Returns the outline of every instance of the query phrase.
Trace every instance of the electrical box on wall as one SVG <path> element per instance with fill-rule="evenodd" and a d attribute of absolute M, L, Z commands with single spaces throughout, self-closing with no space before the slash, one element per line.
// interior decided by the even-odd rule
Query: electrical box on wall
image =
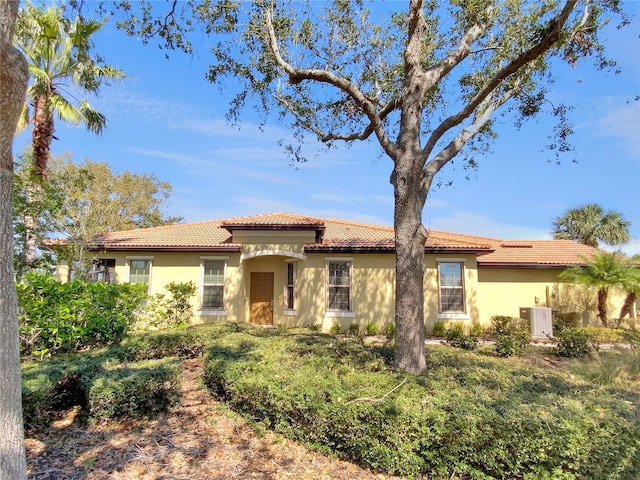
<path fill-rule="evenodd" d="M 537 338 L 544 338 L 553 336 L 552 321 L 552 309 L 545 307 L 521 307 L 519 317 L 529 321 L 532 337 Z"/>

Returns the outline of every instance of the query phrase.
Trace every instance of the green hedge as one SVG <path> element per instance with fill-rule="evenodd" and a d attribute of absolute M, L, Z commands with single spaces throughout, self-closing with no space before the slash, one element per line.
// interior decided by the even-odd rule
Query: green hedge
<path fill-rule="evenodd" d="M 181 372 L 181 363 L 176 357 L 171 358 L 128 363 L 122 363 L 109 356 L 107 349 L 100 352 L 93 351 L 92 355 L 84 354 L 69 355 L 53 360 L 25 363 L 22 367 L 22 389 L 23 415 L 25 423 L 28 427 L 47 426 L 56 411 L 79 405 L 87 416 L 93 418 L 109 418 L 123 416 L 138 417 L 151 415 L 165 410 L 179 400 L 180 396 L 179 376 Z"/>
<path fill-rule="evenodd" d="M 593 353 L 599 349 L 601 344 L 629 344 L 636 349 L 638 345 L 638 334 L 636 330 L 630 329 L 618 329 L 599 327 L 576 327 L 574 328 L 566 328 L 559 332 L 555 337 L 557 345 L 557 352 L 559 356 L 570 357 L 582 357 Z"/>
<path fill-rule="evenodd" d="M 119 341 L 126 335 L 135 318 L 135 313 L 146 297 L 144 286 L 127 284 L 110 284 L 77 280 L 65 283 L 58 282 L 53 277 L 32 272 L 27 275 L 26 282 L 17 285 L 21 344 L 22 354 L 43 357 L 54 353 L 78 350 Z"/>
<path fill-rule="evenodd" d="M 315 334 L 257 336 L 248 331 L 224 336 L 212 342 L 205 354 L 205 382 L 211 392 L 251 418 L 323 452 L 341 455 L 371 469 L 412 477 L 423 475 L 481 479 L 521 478 L 526 479 L 628 479 L 640 476 L 640 405 L 637 396 L 623 390 L 593 388 L 569 376 L 551 372 L 525 364 L 465 351 L 434 347 L 429 350 L 427 374 L 409 377 L 389 367 L 390 351 L 366 347 L 351 339 Z"/>
<path fill-rule="evenodd" d="M 88 386 L 88 411 L 92 418 L 105 418 L 128 417 L 137 418 L 165 411 L 170 407 L 178 402 L 180 398 L 180 383 L 181 363 L 175 359 L 152 360 L 116 367 L 105 372 L 91 381 Z"/>
<path fill-rule="evenodd" d="M 53 412 L 76 405 L 83 407 L 87 416 L 94 417 L 130 416 L 135 417 L 150 415 L 165 410 L 179 398 L 179 388 L 180 359 L 201 356 L 204 345 L 219 337 L 250 328 L 248 324 L 226 323 L 213 324 L 131 335 L 119 343 L 78 353 L 65 353 L 46 360 L 23 362 L 22 367 L 22 388 L 24 419 L 28 426 L 47 425 Z M 271 333 L 266 330 L 263 335 Z"/>

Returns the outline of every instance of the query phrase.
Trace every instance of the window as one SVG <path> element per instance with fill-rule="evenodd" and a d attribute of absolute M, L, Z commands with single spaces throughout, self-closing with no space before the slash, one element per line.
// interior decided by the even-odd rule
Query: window
<path fill-rule="evenodd" d="M 222 259 L 202 259 L 203 280 L 202 283 L 203 287 L 202 294 L 202 310 L 224 310 L 224 288 L 226 260 Z"/>
<path fill-rule="evenodd" d="M 463 277 L 463 264 L 460 262 L 442 262 L 438 264 L 440 303 L 440 313 L 465 313 L 465 308 Z"/>
<path fill-rule="evenodd" d="M 129 283 L 135 284 L 139 283 L 148 284 L 150 283 L 151 259 L 129 259 Z"/>
<path fill-rule="evenodd" d="M 295 284 L 296 266 L 296 262 L 287 262 L 286 267 L 285 276 L 286 274 L 285 283 L 285 310 L 295 310 Z"/>
<path fill-rule="evenodd" d="M 112 284 L 116 281 L 115 269 L 116 261 L 115 259 L 94 259 L 92 263 L 92 267 L 89 273 L 89 281 L 98 282 L 102 282 Z"/>
<path fill-rule="evenodd" d="M 328 279 L 328 290 L 327 309 L 334 311 L 351 311 L 351 261 L 332 261 L 327 261 Z"/>

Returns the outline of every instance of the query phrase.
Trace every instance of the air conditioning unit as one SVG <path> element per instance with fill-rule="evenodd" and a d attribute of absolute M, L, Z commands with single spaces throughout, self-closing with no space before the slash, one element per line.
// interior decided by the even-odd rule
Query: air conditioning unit
<path fill-rule="evenodd" d="M 530 324 L 530 329 L 532 337 L 537 338 L 544 338 L 553 336 L 552 321 L 552 309 L 545 307 L 521 307 L 519 317 L 528 320 Z"/>

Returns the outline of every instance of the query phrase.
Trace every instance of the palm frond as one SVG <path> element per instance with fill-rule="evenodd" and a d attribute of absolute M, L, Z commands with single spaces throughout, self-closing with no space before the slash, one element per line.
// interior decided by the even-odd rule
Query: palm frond
<path fill-rule="evenodd" d="M 61 121 L 71 123 L 76 126 L 81 123 L 84 117 L 81 111 L 62 96 L 58 94 L 52 94 L 49 99 L 51 109 L 55 112 L 57 116 Z"/>
<path fill-rule="evenodd" d="M 80 103 L 78 107 L 83 117 L 85 125 L 86 125 L 88 130 L 96 134 L 101 134 L 103 130 L 106 125 L 107 120 L 105 116 L 93 108 L 89 103 L 85 101 Z"/>

